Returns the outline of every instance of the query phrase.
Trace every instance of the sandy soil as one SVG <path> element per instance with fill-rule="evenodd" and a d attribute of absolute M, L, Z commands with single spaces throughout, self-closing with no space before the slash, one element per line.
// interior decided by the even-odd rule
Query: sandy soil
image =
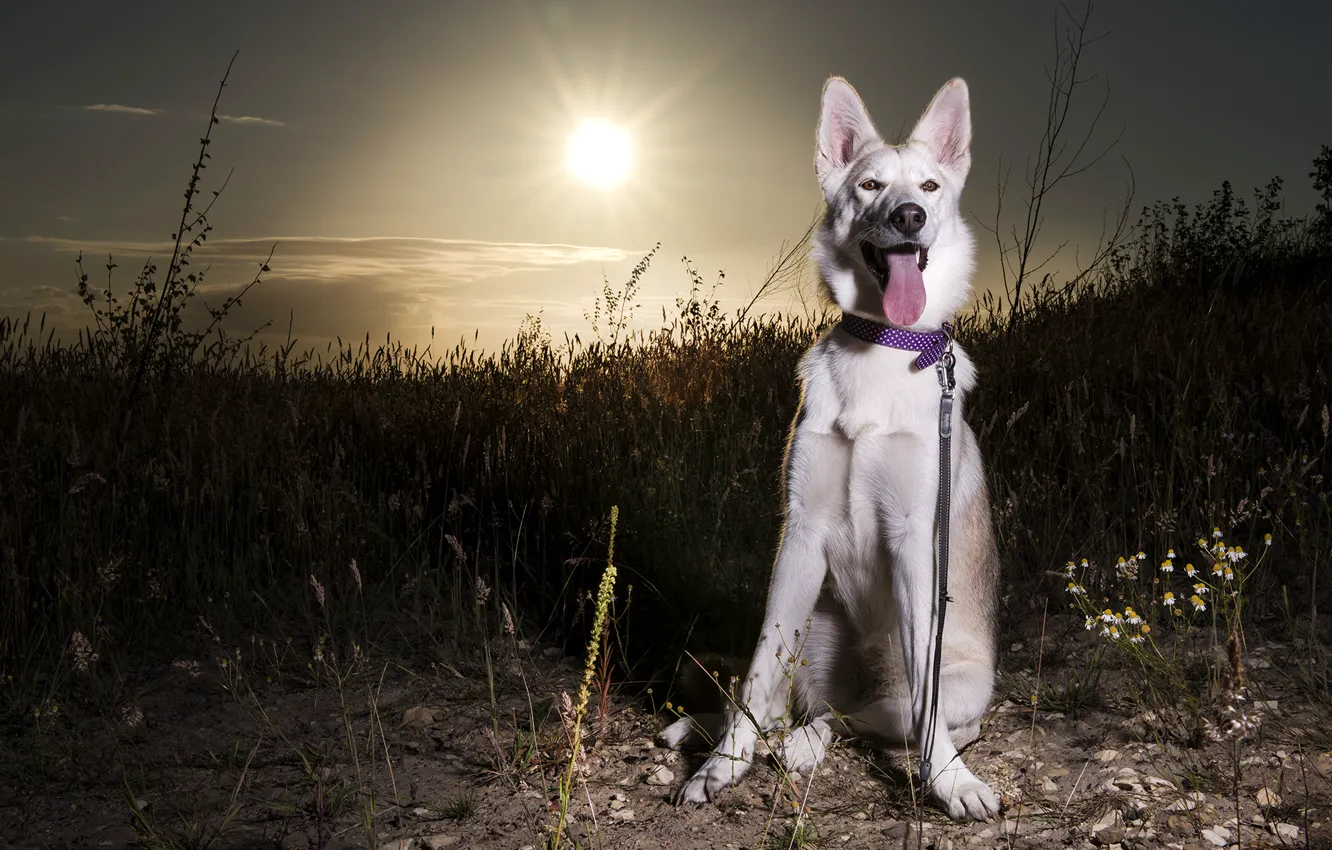
<path fill-rule="evenodd" d="M 252 696 L 214 659 L 174 666 L 141 682 L 130 706 L 109 706 L 101 719 L 67 717 L 44 735 L 29 726 L 6 739 L 0 798 L 0 847 L 250 847 L 543 848 L 560 807 L 555 783 L 567 761 L 558 695 L 577 691 L 575 659 L 513 643 L 495 658 L 494 700 L 484 667 L 436 659 L 415 667 L 371 663 L 342 691 L 327 683 L 258 683 Z M 1326 708 L 1303 697 L 1294 670 L 1297 648 L 1252 643 L 1246 661 L 1263 724 L 1238 747 L 1238 792 L 1233 741 L 1190 747 L 1170 742 L 1124 698 L 1123 672 L 1108 671 L 1100 681 L 1101 704 L 1072 715 L 1032 711 L 1021 695 L 1034 679 L 1037 638 L 1017 633 L 1006 639 L 1000 690 L 980 740 L 964 753 L 969 766 L 1003 796 L 1005 819 L 995 823 L 951 823 L 933 808 L 914 806 L 902 756 L 840 743 L 813 777 L 784 777 L 766 760 L 714 805 L 676 809 L 668 797 L 698 760 L 660 748 L 652 740 L 667 718 L 612 694 L 600 737 L 594 707 L 585 773 L 577 783 L 568 835 L 585 848 L 916 847 L 1193 847 L 1332 847 L 1332 733 Z M 1047 683 L 1074 675 L 1091 649 L 1070 627 L 1059 638 L 1074 646 L 1064 663 L 1042 673 Z"/>

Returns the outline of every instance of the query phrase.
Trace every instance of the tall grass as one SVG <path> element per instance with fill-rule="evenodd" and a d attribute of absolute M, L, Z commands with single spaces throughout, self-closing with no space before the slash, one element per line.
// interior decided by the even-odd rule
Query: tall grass
<path fill-rule="evenodd" d="M 233 342 L 173 348 L 102 321 L 74 341 L 59 343 L 38 318 L 0 318 L 0 672 L 47 691 L 71 674 L 66 650 L 75 631 L 89 637 L 102 662 L 171 651 L 221 628 L 263 632 L 302 618 L 329 630 L 357 611 L 314 611 L 307 583 L 312 571 L 327 577 L 330 600 L 356 600 L 345 565 L 354 558 L 365 580 L 365 604 L 388 614 L 384 628 L 466 651 L 469 601 L 479 580 L 516 605 L 529 623 L 561 635 L 590 625 L 585 593 L 596 584 L 610 506 L 622 508 L 616 546 L 622 584 L 634 586 L 634 644 L 620 662 L 641 678 L 683 644 L 739 651 L 757 630 L 780 519 L 779 477 L 786 432 L 797 403 L 795 363 L 830 317 L 726 316 L 695 278 L 676 315 L 655 332 L 632 335 L 615 326 L 597 342 L 554 345 L 535 321 L 493 355 L 458 347 L 442 353 L 367 340 L 312 353 Z M 1078 553 L 1178 545 L 1219 524 L 1248 548 L 1270 531 L 1278 543 L 1262 580 L 1287 591 L 1286 617 L 1310 626 L 1327 584 L 1332 538 L 1327 479 L 1332 256 L 1324 230 L 1280 218 L 1276 183 L 1250 209 L 1226 186 L 1197 209 L 1162 204 L 1145 211 L 1134 240 L 1078 287 L 1035 293 L 1016 322 L 988 300 L 960 322 L 960 336 L 981 367 L 981 383 L 966 409 L 987 456 L 1008 587 L 1029 587 Z M 179 298 L 164 326 L 178 329 L 186 298 Z M 652 258 L 633 271 L 627 296 Z M 26 700 L 4 705 L 15 720 Z"/>

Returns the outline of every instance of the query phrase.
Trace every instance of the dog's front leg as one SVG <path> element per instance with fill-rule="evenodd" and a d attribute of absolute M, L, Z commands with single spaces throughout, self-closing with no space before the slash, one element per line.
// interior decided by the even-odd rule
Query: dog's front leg
<path fill-rule="evenodd" d="M 947 707 L 940 704 L 936 723 L 930 724 L 929 709 L 934 690 L 933 671 L 938 593 L 935 565 L 936 476 L 916 475 L 914 485 L 905 483 L 897 490 L 905 495 L 902 502 L 889 508 L 892 519 L 888 543 L 893 560 L 893 587 L 898 614 L 911 703 L 913 737 L 923 758 L 930 760 L 929 793 L 954 819 L 989 820 L 999 813 L 1000 803 L 995 794 L 964 765 L 949 732 Z M 953 569 L 950 584 L 967 574 L 963 569 Z M 965 515 L 954 503 L 953 518 Z"/>
<path fill-rule="evenodd" d="M 737 704 L 728 706 L 723 731 L 711 755 L 674 797 L 677 804 L 710 802 L 718 791 L 737 782 L 750 767 L 758 740 L 786 711 L 793 672 L 828 567 L 824 547 L 832 510 L 838 503 L 836 486 L 838 472 L 845 469 L 845 450 L 836 437 L 802 434 L 797 430 L 788 460 L 788 500 L 786 522 L 771 580 L 762 631 Z"/>

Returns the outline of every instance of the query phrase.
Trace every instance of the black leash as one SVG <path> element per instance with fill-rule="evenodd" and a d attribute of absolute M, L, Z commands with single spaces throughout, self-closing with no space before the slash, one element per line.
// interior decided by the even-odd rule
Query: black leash
<path fill-rule="evenodd" d="M 955 384 L 954 371 L 955 360 L 950 339 L 948 347 L 936 365 L 941 391 L 939 422 L 939 487 L 937 505 L 938 548 L 936 562 L 936 580 L 938 589 L 936 634 L 932 667 L 932 693 L 927 719 L 922 730 L 920 772 L 922 785 L 928 787 L 933 775 L 933 745 L 937 721 L 945 617 L 948 600 L 947 589 L 948 576 L 951 481 L 951 440 Z"/>

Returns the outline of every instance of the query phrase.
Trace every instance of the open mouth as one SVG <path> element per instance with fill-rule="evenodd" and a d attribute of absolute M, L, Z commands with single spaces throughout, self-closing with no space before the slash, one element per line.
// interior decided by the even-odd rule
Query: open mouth
<path fill-rule="evenodd" d="M 864 241 L 862 245 L 862 253 L 868 268 L 874 274 L 882 291 L 887 287 L 891 269 L 896 265 L 895 260 L 899 263 L 906 258 L 892 255 L 914 254 L 919 272 L 924 272 L 928 262 L 928 248 L 909 242 L 885 248 Z"/>

